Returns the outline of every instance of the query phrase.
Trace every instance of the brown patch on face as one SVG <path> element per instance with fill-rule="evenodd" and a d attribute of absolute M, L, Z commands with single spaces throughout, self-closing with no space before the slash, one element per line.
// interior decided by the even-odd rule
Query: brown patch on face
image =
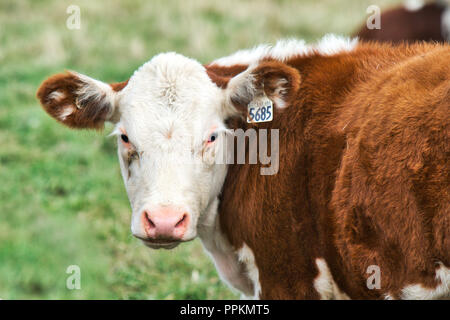
<path fill-rule="evenodd" d="M 120 143 L 122 143 L 126 149 L 127 153 L 126 158 L 127 167 L 129 168 L 130 164 L 135 160 L 139 159 L 139 155 L 136 149 L 132 143 L 129 140 L 126 143 L 121 137 L 120 139 Z M 128 140 L 127 134 L 124 128 L 120 128 L 119 130 L 121 133 L 121 135 L 126 136 Z M 128 176 L 132 175 L 131 174 L 130 170 L 128 168 Z M 141 154 L 143 153 L 142 151 Z"/>
<path fill-rule="evenodd" d="M 140 159 L 139 158 L 139 156 L 137 152 L 134 147 L 130 147 L 128 150 L 127 155 L 128 167 L 132 162 L 132 161 Z"/>

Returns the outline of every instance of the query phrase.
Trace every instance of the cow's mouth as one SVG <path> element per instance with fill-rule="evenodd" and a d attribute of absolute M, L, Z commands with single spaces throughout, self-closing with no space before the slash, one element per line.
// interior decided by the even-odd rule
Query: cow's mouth
<path fill-rule="evenodd" d="M 162 249 L 160 248 L 167 249 L 172 249 L 179 245 L 182 241 L 167 240 L 163 240 L 161 239 L 155 240 L 141 239 L 142 242 L 148 247 L 154 249 Z"/>

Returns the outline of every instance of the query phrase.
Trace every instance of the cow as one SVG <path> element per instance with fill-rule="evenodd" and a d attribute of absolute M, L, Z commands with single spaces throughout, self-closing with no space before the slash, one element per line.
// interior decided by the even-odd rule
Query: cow
<path fill-rule="evenodd" d="M 446 42 L 450 41 L 450 1 L 446 0 L 427 2 L 420 0 L 414 0 L 412 1 L 405 1 L 404 6 L 396 7 L 382 12 L 379 18 L 380 25 L 379 28 L 369 28 L 369 25 L 362 26 L 354 35 L 365 41 L 392 42 L 393 43 L 423 41 L 429 41 Z"/>
<path fill-rule="evenodd" d="M 394 46 L 389 44 L 366 43 L 328 34 L 313 45 L 292 39 L 237 52 L 204 65 L 193 59 L 171 52 L 157 55 L 138 69 L 127 81 L 110 85 L 73 71 L 51 76 L 41 84 L 36 95 L 46 112 L 60 123 L 72 128 L 101 128 L 106 121 L 116 124 L 112 133 L 117 138 L 119 164 L 132 209 L 131 233 L 149 247 L 170 249 L 198 236 L 215 265 L 222 280 L 248 298 L 271 299 L 440 299 L 450 296 L 450 82 L 450 45 L 426 43 Z M 228 141 L 234 141 L 237 132 L 251 132 L 269 145 L 274 169 L 263 172 L 270 165 L 265 161 L 249 161 L 256 145 L 251 143 L 251 134 L 244 136 L 245 163 L 235 163 L 240 149 L 232 144 L 232 157 L 219 157 Z M 271 110 L 265 121 L 249 115 L 263 111 Z"/>

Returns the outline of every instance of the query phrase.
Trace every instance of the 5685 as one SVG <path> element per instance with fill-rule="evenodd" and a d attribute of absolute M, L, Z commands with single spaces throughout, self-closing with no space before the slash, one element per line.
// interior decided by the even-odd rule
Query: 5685
<path fill-rule="evenodd" d="M 248 110 L 248 122 L 260 122 L 271 121 L 273 116 L 272 111 L 273 113 L 272 105 L 267 106 L 255 107 L 250 107 Z"/>

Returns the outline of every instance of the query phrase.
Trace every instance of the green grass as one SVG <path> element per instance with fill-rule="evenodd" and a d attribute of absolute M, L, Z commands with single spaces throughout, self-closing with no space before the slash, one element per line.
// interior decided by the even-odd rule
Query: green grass
<path fill-rule="evenodd" d="M 248 1 L 166 1 L 74 1 L 48 1 L 1 0 L 0 8 L 0 299 L 227 299 L 239 297 L 221 283 L 212 263 L 204 253 L 199 240 L 181 246 L 171 251 L 151 251 L 132 238 L 130 231 L 130 209 L 119 170 L 114 141 L 105 135 L 112 129 L 108 126 L 104 132 L 72 131 L 59 125 L 47 116 L 38 105 L 35 94 L 40 82 L 53 73 L 72 69 L 106 81 L 114 82 L 126 80 L 137 67 L 159 52 L 176 51 L 204 62 L 262 42 L 273 42 L 282 37 L 298 37 L 313 40 L 329 32 L 348 34 L 365 20 L 367 5 L 375 3 L 385 6 L 396 1 L 329 0 L 277 1 L 258 0 Z M 71 3 L 81 7 L 81 30 L 66 29 L 66 9 Z M 81 290 L 66 290 L 66 270 L 69 265 L 78 265 L 81 269 Z"/>

